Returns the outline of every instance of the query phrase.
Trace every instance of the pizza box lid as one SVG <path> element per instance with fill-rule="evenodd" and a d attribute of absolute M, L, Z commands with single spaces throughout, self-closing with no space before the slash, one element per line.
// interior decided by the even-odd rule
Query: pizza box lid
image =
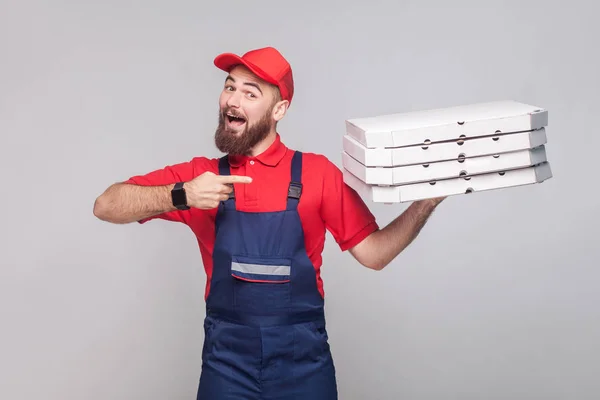
<path fill-rule="evenodd" d="M 409 146 L 419 144 L 427 144 L 450 140 L 464 139 L 501 133 L 512 133 L 539 129 L 548 125 L 548 111 L 544 108 L 511 100 L 503 100 L 448 107 L 350 119 L 345 121 L 346 133 L 364 146 L 369 148 Z"/>
<path fill-rule="evenodd" d="M 349 135 L 343 135 L 343 151 L 347 153 L 362 164 L 368 167 L 391 167 L 430 163 L 444 161 L 457 160 L 461 158 L 491 155 L 507 152 L 530 149 L 546 144 L 547 140 L 545 128 L 541 128 L 537 130 L 517 133 L 504 134 L 454 141 L 445 142 L 428 145 L 393 148 L 367 148 Z"/>
<path fill-rule="evenodd" d="M 529 149 L 476 157 L 460 158 L 456 160 L 436 162 L 425 164 L 391 167 L 366 167 L 347 153 L 342 152 L 342 166 L 363 182 L 370 185 L 398 185 L 461 177 L 486 173 L 503 171 L 522 168 L 539 164 L 547 160 L 545 145 Z"/>
<path fill-rule="evenodd" d="M 427 183 L 416 183 L 404 185 L 382 186 L 368 185 L 345 169 L 343 169 L 344 182 L 364 198 L 377 203 L 400 203 L 440 197 L 445 197 L 476 192 L 486 191 L 540 183 L 552 177 L 552 172 L 548 161 L 537 165 L 508 171 L 491 173 L 462 178 L 455 178 Z"/>

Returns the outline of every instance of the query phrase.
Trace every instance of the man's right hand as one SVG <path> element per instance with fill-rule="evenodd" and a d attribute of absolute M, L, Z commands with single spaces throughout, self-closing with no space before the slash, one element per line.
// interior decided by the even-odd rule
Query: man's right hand
<path fill-rule="evenodd" d="M 212 209 L 218 207 L 220 201 L 227 200 L 232 190 L 232 184 L 237 183 L 247 184 L 252 182 L 252 178 L 246 176 L 232 175 L 217 175 L 209 171 L 204 173 L 187 182 L 183 185 L 186 192 L 188 206 L 200 209 Z"/>
<path fill-rule="evenodd" d="M 175 184 L 169 184 L 157 186 L 149 186 L 121 183 L 115 183 L 105 190 L 96 200 L 94 204 L 94 215 L 98 218 L 105 221 L 122 224 L 137 221 L 164 213 L 177 210 L 172 204 L 171 191 Z M 252 178 L 244 176 L 225 176 L 217 175 L 211 172 L 206 172 L 184 183 L 188 205 L 193 208 L 204 209 L 212 209 L 218 207 L 220 201 L 228 199 L 229 194 L 232 190 L 231 183 L 250 183 Z"/>

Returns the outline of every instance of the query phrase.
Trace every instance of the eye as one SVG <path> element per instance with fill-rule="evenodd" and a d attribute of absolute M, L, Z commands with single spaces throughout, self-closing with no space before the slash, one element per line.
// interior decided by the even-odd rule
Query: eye
<path fill-rule="evenodd" d="M 256 97 L 253 93 L 249 92 L 247 93 L 248 97 L 252 98 L 256 98 L 257 96 Z"/>
<path fill-rule="evenodd" d="M 225 85 L 225 90 L 228 91 L 233 91 L 234 89 L 232 86 L 228 85 L 226 87 Z"/>

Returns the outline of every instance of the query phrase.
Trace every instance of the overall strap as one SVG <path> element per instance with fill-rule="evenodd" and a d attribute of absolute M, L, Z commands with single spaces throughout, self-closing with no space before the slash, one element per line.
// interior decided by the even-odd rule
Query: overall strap
<path fill-rule="evenodd" d="M 227 154 L 219 159 L 219 174 L 223 176 L 230 176 L 230 167 Z M 233 190 L 229 195 L 229 199 L 221 203 L 227 208 L 235 209 L 235 194 Z M 233 184 L 228 184 L 232 189 L 233 189 Z"/>
<path fill-rule="evenodd" d="M 291 169 L 291 181 L 289 185 L 288 191 L 287 206 L 287 210 L 292 210 L 296 209 L 300 199 L 302 192 L 302 185 L 301 181 L 302 171 L 302 153 L 296 150 L 292 158 Z"/>

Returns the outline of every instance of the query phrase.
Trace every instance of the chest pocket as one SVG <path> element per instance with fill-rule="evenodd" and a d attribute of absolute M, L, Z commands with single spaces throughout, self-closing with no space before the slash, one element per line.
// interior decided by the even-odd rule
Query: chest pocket
<path fill-rule="evenodd" d="M 233 278 L 233 301 L 235 309 L 241 312 L 252 314 L 266 314 L 277 313 L 288 310 L 292 303 L 291 298 L 291 288 L 292 264 L 291 259 L 261 257 L 233 256 L 231 264 L 231 274 Z"/>

